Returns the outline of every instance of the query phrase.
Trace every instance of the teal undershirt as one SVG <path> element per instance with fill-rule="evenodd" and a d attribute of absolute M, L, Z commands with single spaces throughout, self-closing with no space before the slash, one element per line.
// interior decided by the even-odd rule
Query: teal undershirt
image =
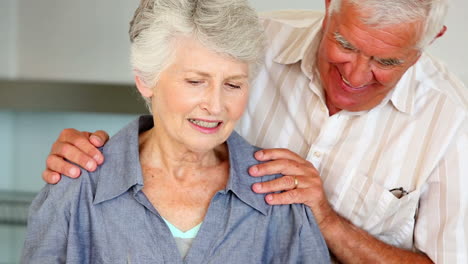
<path fill-rule="evenodd" d="M 189 230 L 185 232 L 182 231 L 177 228 L 164 218 L 163 219 L 169 228 L 173 236 L 173 237 L 184 238 L 195 238 L 199 230 L 202 223 L 201 223 Z"/>
<path fill-rule="evenodd" d="M 189 230 L 185 232 L 182 231 L 170 223 L 170 222 L 163 218 L 171 233 L 175 240 L 178 249 L 183 259 L 186 256 L 191 246 L 193 241 L 195 238 L 199 230 L 202 223 L 201 223 Z"/>

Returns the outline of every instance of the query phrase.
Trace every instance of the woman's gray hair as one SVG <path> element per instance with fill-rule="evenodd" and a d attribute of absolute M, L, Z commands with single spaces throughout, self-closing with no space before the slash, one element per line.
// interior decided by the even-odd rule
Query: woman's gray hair
<path fill-rule="evenodd" d="M 421 50 L 428 46 L 443 28 L 444 22 L 448 7 L 448 0 L 344 0 L 356 6 L 361 10 L 369 11 L 369 17 L 362 18 L 365 24 L 376 26 L 386 26 L 421 20 L 425 22 L 424 26 L 417 48 Z M 329 7 L 329 14 L 339 11 L 343 0 L 332 0 Z"/>
<path fill-rule="evenodd" d="M 263 58 L 264 52 L 264 34 L 256 12 L 248 4 L 247 0 L 141 0 L 139 7 L 135 11 L 134 17 L 130 24 L 129 32 L 131 44 L 131 63 L 135 73 L 147 86 L 153 87 L 158 80 L 160 73 L 171 63 L 176 47 L 174 40 L 181 36 L 193 37 L 206 47 L 222 54 L 226 54 L 234 58 L 249 64 L 250 77 L 254 76 Z M 144 98 L 150 108 L 150 100 Z"/>

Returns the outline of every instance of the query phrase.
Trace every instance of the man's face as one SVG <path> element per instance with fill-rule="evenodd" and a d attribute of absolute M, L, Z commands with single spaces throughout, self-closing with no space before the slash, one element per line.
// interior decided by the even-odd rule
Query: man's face
<path fill-rule="evenodd" d="M 422 22 L 407 23 L 383 27 L 374 27 L 364 24 L 361 19 L 365 14 L 344 0 L 339 12 L 328 14 L 323 23 L 323 38 L 319 47 L 317 65 L 326 94 L 327 106 L 331 115 L 341 110 L 356 111 L 368 110 L 378 105 L 395 86 L 407 69 L 413 65 L 419 57 L 420 53 L 416 47 Z"/>

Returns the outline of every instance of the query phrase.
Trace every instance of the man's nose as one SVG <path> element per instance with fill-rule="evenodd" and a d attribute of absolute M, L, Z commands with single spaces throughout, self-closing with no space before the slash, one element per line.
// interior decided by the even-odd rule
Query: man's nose
<path fill-rule="evenodd" d="M 372 81 L 373 77 L 373 73 L 371 67 L 371 58 L 368 57 L 361 54 L 356 54 L 355 59 L 348 66 L 348 74 L 344 77 L 350 86 L 357 88 L 368 84 Z"/>

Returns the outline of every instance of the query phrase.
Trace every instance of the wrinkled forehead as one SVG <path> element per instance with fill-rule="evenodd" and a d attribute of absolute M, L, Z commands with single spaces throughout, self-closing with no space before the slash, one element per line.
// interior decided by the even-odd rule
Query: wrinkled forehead
<path fill-rule="evenodd" d="M 347 12 L 351 6 L 359 15 L 359 18 L 367 25 L 379 28 L 390 26 L 403 23 L 411 23 L 417 21 L 424 23 L 429 13 L 431 5 L 430 6 L 430 1 L 422 0 L 408 0 L 404 1 L 400 0 L 396 1 L 368 0 L 332 0 L 331 13 L 339 13 L 343 16 L 343 12 Z"/>

